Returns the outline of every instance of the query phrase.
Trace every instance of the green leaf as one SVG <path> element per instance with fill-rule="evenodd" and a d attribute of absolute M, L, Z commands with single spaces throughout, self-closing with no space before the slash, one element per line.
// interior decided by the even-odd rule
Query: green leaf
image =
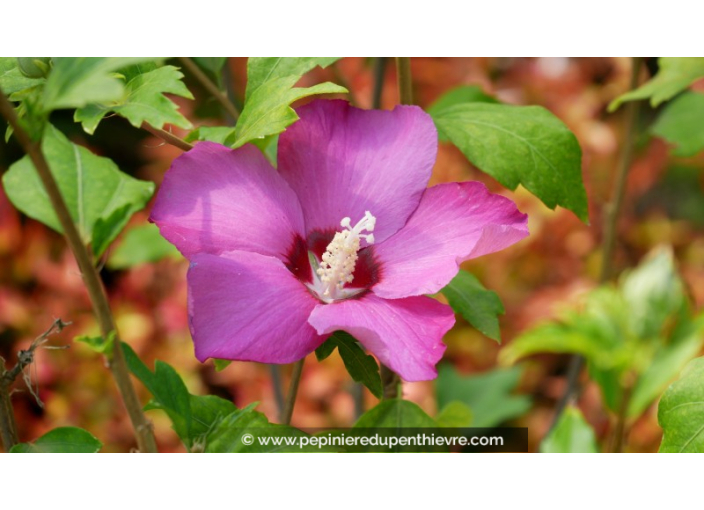
<path fill-rule="evenodd" d="M 234 136 L 235 128 L 231 127 L 217 126 L 215 127 L 201 126 L 192 131 L 186 136 L 185 140 L 189 142 L 198 141 L 210 141 L 224 145 L 227 138 L 231 136 Z"/>
<path fill-rule="evenodd" d="M 314 68 L 318 66 L 325 68 L 340 59 L 338 57 L 249 57 L 247 64 L 247 85 L 245 97 L 246 102 L 250 98 L 257 89 L 269 82 L 281 78 L 292 78 L 291 86 L 306 73 Z"/>
<path fill-rule="evenodd" d="M 87 244 L 91 242 L 96 222 L 101 218 L 106 222 L 113 221 L 115 211 L 122 209 L 129 215 L 144 207 L 154 191 L 154 183 L 134 179 L 120 171 L 110 159 L 97 156 L 86 149 L 70 142 L 60 131 L 50 125 L 46 129 L 42 143 L 42 149 L 65 202 L 83 240 Z M 61 227 L 38 175 L 29 157 L 25 156 L 9 168 L 2 179 L 7 195 L 15 206 L 24 213 L 61 233 Z M 101 245 L 112 240 L 102 238 Z"/>
<path fill-rule="evenodd" d="M 457 401 L 453 401 L 444 406 L 436 418 L 436 422 L 440 427 L 459 428 L 464 428 L 472 426 L 473 416 L 471 409 L 464 403 Z"/>
<path fill-rule="evenodd" d="M 704 77 L 704 57 L 661 57 L 658 59 L 659 71 L 655 77 L 637 89 L 624 94 L 612 101 L 608 108 L 609 112 L 613 112 L 624 102 L 649 98 L 652 107 L 656 107 L 661 103 L 671 98 L 684 90 L 699 78 Z"/>
<path fill-rule="evenodd" d="M 330 356 L 334 352 L 337 347 L 337 343 L 332 335 L 322 344 L 318 347 L 315 351 L 316 358 L 319 362 L 324 360 Z"/>
<path fill-rule="evenodd" d="M 254 140 L 281 133 L 287 127 L 298 119 L 297 114 L 289 105 L 298 99 L 319 94 L 348 93 L 346 88 L 327 82 L 307 88 L 290 88 L 297 81 L 297 77 L 285 77 L 270 81 L 257 88 L 246 103 L 236 126 L 234 136 L 227 137 L 226 144 L 236 148 Z"/>
<path fill-rule="evenodd" d="M 659 404 L 658 413 L 658 421 L 664 432 L 663 439 L 659 449 L 660 453 L 685 452 L 704 453 L 704 356 L 690 362 L 684 370 L 680 379 L 671 385 L 664 394 Z"/>
<path fill-rule="evenodd" d="M 564 411 L 558 422 L 552 431 L 543 440 L 540 446 L 541 453 L 598 453 L 599 449 L 593 429 L 585 420 L 579 410 L 573 406 L 568 406 Z"/>
<path fill-rule="evenodd" d="M 433 118 L 437 126 L 465 155 L 476 166 L 496 179 L 503 185 L 512 190 L 521 184 L 552 209 L 559 205 L 572 211 L 583 221 L 588 222 L 588 212 L 586 194 L 582 181 L 581 160 L 581 149 L 575 136 L 558 118 L 542 107 L 532 106 L 527 107 L 481 103 L 467 103 L 440 110 Z"/>
<path fill-rule="evenodd" d="M 485 288 L 473 274 L 460 270 L 455 278 L 441 291 L 445 296 L 454 311 L 461 314 L 467 321 L 484 334 L 500 343 L 500 332 L 498 315 L 506 312 L 498 295 L 494 292 Z"/>
<path fill-rule="evenodd" d="M 190 394 L 177 372 L 170 365 L 157 360 L 154 373 L 141 361 L 129 345 L 122 343 L 123 349 L 128 367 L 133 374 L 142 382 L 152 395 L 153 399 L 144 410 L 157 409 L 165 411 L 172 422 L 172 426 L 186 447 L 195 451 L 202 451 L 207 441 L 207 436 L 216 429 L 222 420 L 232 413 L 238 411 L 237 407 L 231 402 L 213 395 L 199 396 Z"/>
<path fill-rule="evenodd" d="M 229 366 L 232 362 L 233 361 L 229 360 L 217 359 L 213 358 L 213 361 L 216 371 L 219 372 L 223 370 Z"/>
<path fill-rule="evenodd" d="M 154 398 L 152 408 L 156 407 L 165 410 L 172 422 L 174 429 L 186 446 L 190 447 L 192 438 L 191 429 L 191 396 L 181 378 L 171 366 L 163 362 L 157 360 L 155 364 L 155 371 L 153 372 L 146 367 L 129 345 L 122 343 L 123 350 L 128 367 L 133 374 L 145 385 Z"/>
<path fill-rule="evenodd" d="M 222 81 L 222 70 L 227 62 L 227 57 L 192 57 L 192 60 L 216 82 L 216 84 L 220 85 Z"/>
<path fill-rule="evenodd" d="M 156 225 L 150 224 L 133 227 L 126 232 L 123 239 L 117 247 L 111 254 L 106 265 L 111 269 L 116 270 L 129 268 L 140 264 L 156 262 L 168 257 L 179 258 L 180 254 L 176 248 L 162 237 Z"/>
<path fill-rule="evenodd" d="M 102 447 L 102 443 L 90 433 L 82 429 L 74 427 L 62 427 L 51 430 L 32 443 L 21 443 L 14 446 L 9 453 L 95 453 Z"/>
<path fill-rule="evenodd" d="M 155 59 L 151 57 L 102 58 L 81 57 L 79 58 L 53 58 L 53 68 L 48 78 L 44 89 L 43 102 L 44 111 L 48 113 L 53 110 L 63 108 L 78 108 L 93 103 L 106 103 L 120 100 L 124 92 L 123 82 L 116 76 L 115 71 L 128 66 Z"/>
<path fill-rule="evenodd" d="M 573 353 L 583 355 L 603 370 L 625 366 L 624 361 L 629 361 L 622 348 L 629 336 L 628 308 L 622 296 L 614 289 L 606 287 L 595 290 L 586 296 L 581 312 L 568 311 L 559 321 L 545 322 L 522 334 L 512 342 L 500 353 L 502 363 L 515 363 L 518 359 L 541 352 L 562 353 Z"/>
<path fill-rule="evenodd" d="M 187 98 L 194 99 L 191 93 L 182 81 L 183 75 L 175 66 L 165 66 L 157 68 L 154 64 L 146 64 L 128 69 L 125 78 L 124 94 L 118 100 L 109 102 L 94 102 L 75 111 L 74 120 L 82 123 L 84 129 L 88 134 L 93 134 L 99 123 L 107 113 L 114 112 L 125 118 L 135 127 L 139 128 L 145 121 L 157 128 L 162 128 L 166 124 L 170 124 L 184 128 L 190 128 L 191 124 L 178 110 L 178 106 L 164 95 L 168 93 Z"/>
<path fill-rule="evenodd" d="M 660 336 L 666 321 L 681 308 L 685 301 L 684 286 L 676 271 L 671 248 L 660 247 L 653 250 L 648 255 L 635 269 L 625 274 L 620 283 L 623 295 L 628 305 L 632 331 L 641 338 L 648 338 Z"/>
<path fill-rule="evenodd" d="M 75 338 L 74 341 L 83 343 L 87 345 L 96 352 L 103 354 L 110 354 L 114 346 L 114 342 L 116 337 L 116 332 L 112 331 L 106 338 L 101 336 L 93 337 L 83 335 Z"/>
<path fill-rule="evenodd" d="M 441 409 L 455 401 L 461 402 L 468 406 L 472 413 L 472 427 L 493 427 L 520 416 L 529 410 L 531 406 L 531 400 L 528 396 L 512 394 L 519 382 L 523 367 L 516 367 L 496 370 L 473 376 L 461 376 L 451 365 L 440 365 L 436 382 L 436 391 L 439 409 Z"/>
<path fill-rule="evenodd" d="M 373 356 L 366 354 L 355 338 L 343 331 L 337 331 L 328 338 L 328 340 L 315 351 L 317 359 L 321 361 L 326 358 L 337 348 L 339 353 L 348 372 L 355 382 L 358 382 L 366 386 L 376 398 L 381 398 L 383 391 L 379 368 L 377 363 Z"/>
<path fill-rule="evenodd" d="M 234 132 L 226 138 L 224 144 L 236 148 L 246 143 L 281 133 L 288 126 L 299 119 L 290 104 L 299 99 L 317 94 L 346 93 L 346 89 L 328 82 L 307 88 L 292 88 L 302 75 L 317 66 L 326 67 L 338 59 L 327 57 L 273 57 L 261 58 L 253 57 L 248 60 L 247 69 L 248 80 L 245 97 L 245 105 Z"/>
<path fill-rule="evenodd" d="M 619 288 L 603 286 L 586 295 L 578 311 L 567 311 L 556 321 L 547 322 L 522 334 L 501 352 L 502 361 L 511 363 L 522 357 L 543 352 L 580 354 L 587 359 L 590 376 L 600 387 L 607 407 L 615 412 L 620 408 L 626 387 L 630 385 L 632 390 L 627 409 L 627 417 L 636 417 L 645 411 L 686 362 L 701 349 L 704 318 L 692 319 L 683 284 L 675 270 L 672 252 L 668 249 L 656 249 L 635 269 L 623 275 L 619 282 Z"/>
<path fill-rule="evenodd" d="M 685 92 L 667 105 L 657 119 L 652 128 L 652 133 L 675 145 L 673 155 L 687 157 L 692 156 L 704 149 L 704 99 L 704 93 Z"/>
<path fill-rule="evenodd" d="M 437 423 L 429 416 L 416 404 L 402 399 L 389 399 L 382 402 L 362 415 L 355 424 L 353 428 L 374 428 L 393 429 L 401 431 L 406 428 L 430 428 L 437 427 Z"/>
<path fill-rule="evenodd" d="M 233 412 L 217 423 L 213 430 L 205 438 L 206 443 L 205 452 L 212 453 L 270 453 L 318 451 L 324 451 L 316 447 L 300 447 L 296 444 L 287 444 L 285 440 L 306 436 L 304 432 L 289 426 L 274 424 L 270 423 L 264 414 L 255 411 L 250 407 Z M 268 438 L 268 444 L 262 444 L 261 438 Z M 251 437 L 251 444 L 246 443 Z"/>
<path fill-rule="evenodd" d="M 129 220 L 132 214 L 132 204 L 127 204 L 115 210 L 108 216 L 98 218 L 94 224 L 92 236 L 92 249 L 94 257 L 98 259 L 109 246 L 112 241 L 118 236 Z"/>
<path fill-rule="evenodd" d="M 628 403 L 627 417 L 638 417 L 652 404 L 689 361 L 693 359 L 700 351 L 704 342 L 704 316 L 701 315 L 692 321 L 685 317 L 681 318 L 668 342 L 657 347 L 648 364 L 637 380 Z"/>
<path fill-rule="evenodd" d="M 33 88 L 46 82 L 45 78 L 29 78 L 20 71 L 16 57 L 0 57 L 0 89 L 8 96 Z"/>
<path fill-rule="evenodd" d="M 237 411 L 237 407 L 231 402 L 222 398 L 212 395 L 206 395 L 202 396 L 190 395 L 191 420 L 191 429 L 189 433 L 192 444 L 204 440 L 207 435 L 212 432 L 220 421 L 232 413 Z"/>
<path fill-rule="evenodd" d="M 444 110 L 460 104 L 477 102 L 490 103 L 499 103 L 499 101 L 494 97 L 484 93 L 481 87 L 473 85 L 462 85 L 447 92 L 441 96 L 426 109 L 427 113 L 434 117 Z M 439 129 L 438 135 L 441 142 L 449 141 L 448 137 Z"/>

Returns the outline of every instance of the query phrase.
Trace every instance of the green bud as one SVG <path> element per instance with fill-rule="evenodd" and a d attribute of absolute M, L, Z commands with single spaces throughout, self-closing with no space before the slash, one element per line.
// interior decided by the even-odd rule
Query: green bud
<path fill-rule="evenodd" d="M 26 77 L 33 78 L 40 78 L 44 77 L 49 73 L 52 63 L 50 57 L 18 57 L 17 60 L 19 69 Z"/>

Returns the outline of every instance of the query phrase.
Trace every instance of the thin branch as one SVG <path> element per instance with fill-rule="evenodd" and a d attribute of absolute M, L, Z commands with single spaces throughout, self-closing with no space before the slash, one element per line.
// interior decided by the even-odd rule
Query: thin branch
<path fill-rule="evenodd" d="M 70 248 L 76 260 L 89 295 L 103 336 L 107 338 L 110 334 L 117 331 L 103 284 L 93 263 L 92 254 L 83 243 L 42 151 L 40 141 L 32 141 L 20 122 L 12 105 L 4 93 L 0 90 L 0 114 L 7 119 L 14 130 L 14 134 L 24 150 L 30 157 L 47 193 Z M 119 339 L 115 338 L 115 348 L 107 358 L 108 364 L 120 392 L 134 429 L 140 451 L 145 452 L 156 452 L 156 444 L 151 425 L 144 415 L 131 380 Z"/>
<path fill-rule="evenodd" d="M 388 57 L 376 57 L 374 63 L 374 78 L 372 98 L 372 109 L 381 109 L 381 104 L 386 65 Z"/>
<path fill-rule="evenodd" d="M 1 364 L 0 367 L 0 373 L 3 377 L 0 378 L 0 440 L 5 451 L 9 452 L 11 448 L 19 442 L 18 438 L 16 421 L 10 397 L 9 386 L 5 379 L 4 364 L 4 360 L 0 359 Z"/>
<path fill-rule="evenodd" d="M 153 126 L 148 123 L 144 122 L 141 127 L 155 136 L 176 147 L 184 151 L 188 151 L 192 149 L 193 145 L 167 131 Z"/>
<path fill-rule="evenodd" d="M 397 81 L 398 79 L 399 97 L 400 103 L 409 105 L 414 104 L 410 61 L 410 57 L 396 57 Z"/>
<path fill-rule="evenodd" d="M 283 420 L 283 415 L 285 404 L 285 400 L 280 365 L 270 364 L 269 366 L 275 401 L 277 410 L 277 414 L 279 417 L 279 421 Z"/>
<path fill-rule="evenodd" d="M 383 364 L 380 364 L 380 375 L 382 383 L 383 393 L 383 399 L 391 399 L 398 398 L 400 393 L 399 389 L 400 383 L 400 377 L 392 370 Z"/>
<path fill-rule="evenodd" d="M 599 283 L 604 284 L 612 279 L 614 271 L 614 256 L 616 244 L 616 236 L 618 220 L 624 196 L 628 172 L 631 166 L 636 123 L 640 102 L 633 101 L 626 104 L 624 129 L 625 137 L 616 172 L 616 177 L 610 201 L 604 205 L 604 235 L 602 241 L 602 262 Z M 557 404 L 550 430 L 556 425 L 567 404 L 572 400 L 584 362 L 583 356 L 573 355 L 571 359 L 567 374 L 567 387 L 563 396 Z M 630 84 L 629 90 L 635 90 L 638 86 L 640 71 L 642 63 L 642 57 L 633 57 Z"/>
<path fill-rule="evenodd" d="M 288 393 L 286 399 L 281 419 L 282 423 L 287 425 L 290 424 L 300 381 L 305 360 L 305 357 L 294 364 Z"/>
<path fill-rule="evenodd" d="M 239 112 L 226 95 L 220 90 L 216 84 L 212 82 L 208 76 L 201 70 L 194 61 L 187 57 L 178 57 L 181 63 L 222 106 L 227 113 L 235 120 L 237 120 L 239 116 Z"/>
<path fill-rule="evenodd" d="M 24 369 L 24 368 L 32 363 L 34 359 L 34 353 L 37 348 L 47 342 L 49 336 L 53 334 L 61 332 L 65 327 L 71 324 L 70 322 L 66 323 L 60 319 L 56 319 L 49 329 L 36 338 L 29 347 L 29 349 L 20 351 L 18 355 L 18 360 L 14 367 L 3 374 L 2 378 L 8 385 L 14 382 L 14 381 Z"/>
<path fill-rule="evenodd" d="M 611 438 L 609 451 L 613 453 L 621 453 L 624 445 L 624 439 L 626 428 L 627 414 L 628 408 L 636 381 L 635 374 L 630 373 L 626 375 L 624 384 L 622 390 L 621 400 Z"/>
<path fill-rule="evenodd" d="M 600 283 L 608 282 L 613 277 L 614 263 L 614 255 L 616 244 L 616 235 L 618 220 L 623 201 L 628 172 L 631 165 L 635 133 L 635 128 L 640 102 L 635 100 L 626 104 L 624 132 L 625 130 L 625 138 L 621 153 L 612 197 L 610 203 L 605 207 L 604 230 L 602 264 L 600 276 Z M 630 90 L 637 88 L 643 58 L 634 57 L 632 63 L 632 70 L 630 84 Z"/>
<path fill-rule="evenodd" d="M 21 350 L 18 354 L 18 360 L 14 367 L 9 370 L 5 370 L 4 360 L 0 357 L 0 437 L 5 450 L 9 451 L 18 441 L 17 427 L 10 396 L 10 388 L 16 379 L 24 370 L 28 366 L 34 361 L 34 353 L 37 348 L 47 342 L 49 336 L 58 332 L 71 323 L 65 323 L 60 319 L 56 319 L 50 328 L 35 339 L 27 350 Z M 28 382 L 28 387 L 39 403 L 38 397 Z"/>

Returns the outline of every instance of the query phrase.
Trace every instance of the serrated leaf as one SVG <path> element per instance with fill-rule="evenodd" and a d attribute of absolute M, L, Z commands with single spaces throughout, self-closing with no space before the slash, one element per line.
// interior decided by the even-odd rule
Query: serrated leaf
<path fill-rule="evenodd" d="M 158 360 L 155 364 L 155 371 L 153 372 L 146 367 L 129 345 L 123 343 L 122 347 L 128 367 L 133 374 L 142 382 L 152 395 L 154 399 L 152 405 L 162 409 L 166 412 L 171 420 L 174 429 L 184 443 L 190 447 L 192 438 L 191 433 L 191 413 L 190 400 L 191 396 L 181 378 L 171 366 Z"/>
<path fill-rule="evenodd" d="M 315 351 L 316 358 L 319 362 L 324 360 L 330 356 L 334 352 L 337 347 L 337 343 L 331 335 L 323 344 L 321 344 Z"/>
<path fill-rule="evenodd" d="M 658 60 L 659 70 L 655 77 L 637 89 L 623 94 L 609 104 L 608 111 L 613 112 L 624 102 L 649 98 L 651 106 L 655 107 L 684 90 L 698 79 L 704 77 L 704 57 L 660 57 Z"/>
<path fill-rule="evenodd" d="M 62 427 L 51 430 L 32 443 L 21 443 L 14 446 L 9 453 L 95 453 L 102 447 L 102 443 L 90 433 L 82 429 L 75 427 Z"/>
<path fill-rule="evenodd" d="M 216 396 L 209 395 L 203 396 L 198 396 L 190 394 L 178 373 L 169 365 L 161 361 L 156 361 L 154 373 L 143 363 L 129 345 L 123 343 L 122 347 L 129 370 L 142 382 L 152 395 L 153 399 L 144 409 L 162 409 L 170 418 L 173 428 L 187 448 L 192 449 L 202 448 L 207 441 L 206 437 L 213 431 L 224 418 L 238 409 L 233 403 Z"/>
<path fill-rule="evenodd" d="M 704 453 L 704 358 L 700 357 L 690 362 L 684 370 L 679 380 L 672 384 L 663 395 L 658 408 L 658 421 L 663 430 L 664 434 L 659 450 L 661 453 L 684 452 Z"/>
<path fill-rule="evenodd" d="M 216 426 L 205 438 L 206 443 L 205 452 L 212 453 L 272 453 L 295 452 L 315 452 L 324 451 L 315 446 L 301 447 L 294 442 L 295 438 L 306 436 L 305 433 L 293 427 L 269 423 L 265 415 L 254 410 L 250 407 L 233 412 L 220 421 Z M 286 443 L 286 438 L 292 439 L 291 444 Z"/>
<path fill-rule="evenodd" d="M 224 145 L 227 138 L 234 134 L 236 128 L 232 127 L 219 126 L 213 127 L 205 126 L 201 126 L 192 131 L 186 136 L 185 140 L 189 142 L 198 141 L 210 141 Z"/>
<path fill-rule="evenodd" d="M 222 70 L 227 62 L 227 57 L 192 57 L 192 60 L 216 82 L 216 84 L 220 85 L 222 81 Z"/>
<path fill-rule="evenodd" d="M 630 351 L 624 348 L 626 342 L 631 336 L 629 332 L 628 305 L 616 289 L 605 287 L 597 289 L 586 296 L 581 311 L 566 311 L 559 321 L 544 322 L 525 332 L 504 348 L 500 354 L 501 362 L 511 364 L 524 357 L 541 352 L 560 353 L 573 353 L 582 355 L 601 370 L 617 369 L 622 372 L 631 362 Z"/>
<path fill-rule="evenodd" d="M 353 428 L 377 428 L 401 430 L 405 428 L 427 428 L 437 427 L 437 423 L 429 416 L 416 404 L 402 399 L 390 399 L 381 402 L 376 406 L 362 415 L 355 424 Z"/>
<path fill-rule="evenodd" d="M 521 376 L 522 367 L 514 367 L 507 369 L 499 369 L 473 376 L 461 376 L 451 365 L 440 365 L 438 372 L 438 377 L 436 381 L 436 392 L 438 405 L 441 409 L 455 401 L 461 402 L 468 406 L 472 413 L 472 427 L 493 427 L 511 419 L 521 416 L 531 408 L 531 399 L 525 395 L 513 395 Z"/>
<path fill-rule="evenodd" d="M 91 242 L 93 254 L 96 259 L 100 258 L 113 240 L 118 236 L 129 220 L 132 214 L 132 204 L 126 204 L 123 206 L 114 210 L 111 214 L 106 217 L 101 217 L 97 219 L 93 227 L 92 242 Z"/>
<path fill-rule="evenodd" d="M 25 76 L 18 67 L 17 58 L 13 57 L 0 57 L 0 88 L 6 95 L 10 97 L 14 94 L 20 92 L 33 88 L 46 82 L 45 78 L 30 78 Z"/>
<path fill-rule="evenodd" d="M 216 371 L 220 372 L 221 371 L 228 367 L 232 362 L 231 360 L 226 360 L 213 358 L 213 361 Z"/>
<path fill-rule="evenodd" d="M 464 403 L 457 401 L 453 401 L 444 406 L 436 417 L 436 421 L 439 427 L 460 428 L 464 428 L 472 426 L 473 416 L 471 409 Z"/>
<path fill-rule="evenodd" d="M 50 125 L 46 129 L 42 143 L 42 150 L 83 241 L 87 244 L 91 242 L 96 222 L 101 218 L 109 218 L 116 211 L 127 206 L 130 215 L 144 207 L 154 191 L 154 183 L 134 179 L 120 171 L 110 159 L 97 156 L 86 149 L 70 142 L 60 131 Z M 22 212 L 61 233 L 62 229 L 38 175 L 28 155 L 10 167 L 2 179 L 5 190 L 12 203 Z"/>
<path fill-rule="evenodd" d="M 94 351 L 103 354 L 111 354 L 116 336 L 116 334 L 114 330 L 106 337 L 101 336 L 91 337 L 84 335 L 75 337 L 74 341 L 86 344 Z"/>
<path fill-rule="evenodd" d="M 599 449 L 593 429 L 586 421 L 579 410 L 573 406 L 568 406 L 564 411 L 558 422 L 549 435 L 545 437 L 541 443 L 540 448 L 540 453 L 598 453 Z"/>
<path fill-rule="evenodd" d="M 152 57 L 124 57 L 96 58 L 90 57 L 70 58 L 53 58 L 53 68 L 44 87 L 43 102 L 44 111 L 48 113 L 53 110 L 63 108 L 79 108 L 92 103 L 106 103 L 120 100 L 124 92 L 124 83 L 114 74 L 118 70 L 128 66 L 156 59 Z"/>
<path fill-rule="evenodd" d="M 476 166 L 496 179 L 503 185 L 514 191 L 520 183 L 552 210 L 559 205 L 572 211 L 583 221 L 588 222 L 587 198 L 582 180 L 581 159 L 581 149 L 575 136 L 558 118 L 544 108 L 535 106 L 516 106 L 481 103 L 468 103 L 441 110 L 433 118 L 437 126 L 465 155 Z"/>
<path fill-rule="evenodd" d="M 182 257 L 177 249 L 160 235 L 157 227 L 151 223 L 134 227 L 128 230 L 119 244 L 111 254 L 107 263 L 108 268 L 116 270 L 133 267 L 140 264 L 156 262 L 168 257 L 177 258 Z"/>
<path fill-rule="evenodd" d="M 257 89 L 268 82 L 281 78 L 296 78 L 291 81 L 291 86 L 307 72 L 318 66 L 325 68 L 340 59 L 338 57 L 249 57 L 247 64 L 247 84 L 245 96 L 246 102 Z"/>
<path fill-rule="evenodd" d="M 634 387 L 628 404 L 627 417 L 636 417 L 641 415 L 658 397 L 689 361 L 693 359 L 701 350 L 704 339 L 704 316 L 700 316 L 692 320 L 682 316 L 667 343 L 657 347 L 645 369 L 643 370 Z"/>
<path fill-rule="evenodd" d="M 674 145 L 673 154 L 677 156 L 687 157 L 692 156 L 704 149 L 704 99 L 704 93 L 687 92 L 672 100 L 663 110 L 652 127 L 651 132 Z"/>
<path fill-rule="evenodd" d="M 621 278 L 620 285 L 624 298 L 629 308 L 629 315 L 633 332 L 642 339 L 659 336 L 667 320 L 682 307 L 685 301 L 684 286 L 676 271 L 672 251 L 668 246 L 653 249 L 636 268 L 628 272 Z"/>
<path fill-rule="evenodd" d="M 473 85 L 463 85 L 450 90 L 443 94 L 430 105 L 426 110 L 430 115 L 434 117 L 443 111 L 454 106 L 461 104 L 477 102 L 492 103 L 500 103 L 497 99 L 483 92 L 481 87 Z M 444 142 L 450 140 L 442 131 L 438 131 L 439 141 Z"/>
<path fill-rule="evenodd" d="M 495 292 L 486 289 L 476 277 L 470 273 L 460 270 L 456 277 L 441 291 L 455 312 L 459 313 L 473 326 L 484 334 L 500 343 L 501 339 L 498 316 L 505 313 L 501 300 Z"/>
<path fill-rule="evenodd" d="M 525 356 L 543 352 L 580 354 L 587 359 L 590 376 L 601 388 L 605 405 L 616 413 L 621 407 L 627 385 L 631 390 L 626 412 L 629 418 L 640 416 L 686 362 L 700 350 L 703 342 L 704 318 L 698 317 L 692 320 L 683 285 L 675 270 L 671 250 L 657 249 L 635 269 L 623 275 L 619 282 L 619 288 L 603 286 L 589 293 L 579 309 L 563 313 L 559 320 L 544 323 L 522 334 L 500 353 L 501 361 L 511 363 Z"/>
<path fill-rule="evenodd" d="M 103 117 L 109 113 L 114 112 L 125 118 L 135 127 L 139 128 L 145 122 L 157 128 L 161 128 L 166 124 L 170 124 L 184 128 L 190 128 L 191 124 L 178 110 L 178 106 L 164 95 L 168 93 L 187 98 L 194 99 L 192 95 L 183 82 L 183 75 L 175 66 L 165 66 L 157 68 L 146 66 L 143 72 L 138 71 L 126 76 L 125 93 L 117 102 L 103 103 L 95 102 L 77 110 L 74 116 L 75 122 L 81 122 L 85 131 L 92 134 Z"/>
<path fill-rule="evenodd" d="M 313 95 L 324 94 L 347 93 L 345 88 L 328 82 L 306 88 L 290 88 L 297 81 L 297 77 L 285 77 L 267 82 L 258 88 L 247 101 L 236 125 L 234 136 L 228 137 L 225 144 L 236 148 L 254 140 L 278 134 L 298 119 L 297 113 L 289 106 L 296 100 Z"/>
<path fill-rule="evenodd" d="M 368 388 L 372 394 L 378 398 L 382 397 L 383 389 L 380 374 L 379 367 L 373 356 L 366 354 L 356 339 L 349 334 L 343 331 L 336 331 L 315 351 L 317 360 L 321 361 L 326 358 L 337 348 L 342 359 L 346 369 L 354 381 L 362 384 Z"/>

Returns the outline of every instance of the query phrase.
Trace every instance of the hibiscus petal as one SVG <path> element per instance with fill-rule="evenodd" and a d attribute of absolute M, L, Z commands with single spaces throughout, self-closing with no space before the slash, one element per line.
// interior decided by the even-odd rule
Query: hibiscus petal
<path fill-rule="evenodd" d="M 400 229 L 418 205 L 423 192 L 428 182 L 437 153 L 437 133 L 431 118 L 416 106 L 397 106 L 393 111 L 363 110 L 352 107 L 347 102 L 319 100 L 297 109 L 300 119 L 280 136 L 278 151 L 280 173 L 289 183 L 300 199 L 308 233 L 340 230 L 340 221 L 345 217 L 350 217 L 353 226 L 369 210 L 377 219 L 374 235 L 377 242 L 381 242 Z"/>
<path fill-rule="evenodd" d="M 426 191 L 418 208 L 403 229 L 383 243 L 373 247 L 375 260 L 379 263 L 381 279 L 371 290 L 377 295 L 384 298 L 392 299 L 438 292 L 457 274 L 460 262 L 504 249 L 528 235 L 527 216 L 519 212 L 514 203 L 508 198 L 490 193 L 482 183 L 476 182 L 439 184 Z"/>
<path fill-rule="evenodd" d="M 251 251 L 284 259 L 291 251 L 296 235 L 304 236 L 303 217 L 296 195 L 261 153 L 252 145 L 233 150 L 212 142 L 200 142 L 191 150 L 177 158 L 166 173 L 155 203 L 150 219 L 159 226 L 162 235 L 171 242 L 188 258 L 199 252 L 218 254 L 224 251 L 237 250 Z"/>
<path fill-rule="evenodd" d="M 233 251 L 219 255 L 197 254 L 192 257 L 188 273 L 190 326 L 195 345 L 196 356 L 201 362 L 211 358 L 253 361 L 268 363 L 289 363 L 300 359 L 317 348 L 327 338 L 318 334 L 306 321 L 318 302 L 298 280 L 287 270 L 279 259 L 249 252 Z"/>
<path fill-rule="evenodd" d="M 341 330 L 348 332 L 358 340 L 384 364 L 400 375 L 405 381 L 433 380 L 438 375 L 435 366 L 444 353 L 445 346 L 442 342 L 443 335 L 454 325 L 455 319 L 452 309 L 448 306 L 425 296 L 394 300 L 384 300 L 370 293 L 359 299 L 350 299 L 330 304 L 319 304 L 313 311 L 309 319 L 310 324 L 322 335 Z"/>

